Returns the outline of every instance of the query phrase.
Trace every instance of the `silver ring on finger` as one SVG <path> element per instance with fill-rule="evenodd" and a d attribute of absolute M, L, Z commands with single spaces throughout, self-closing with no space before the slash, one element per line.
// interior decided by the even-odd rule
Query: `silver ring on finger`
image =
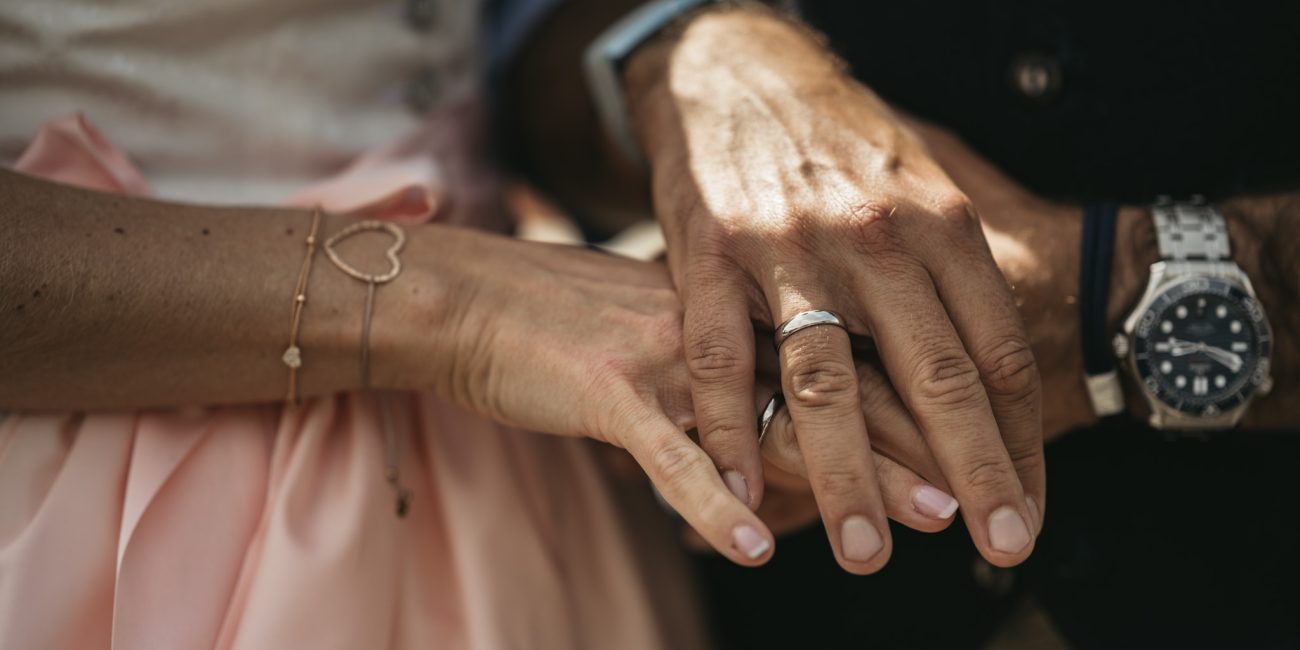
<path fill-rule="evenodd" d="M 776 413 L 781 409 L 784 404 L 783 391 L 777 390 L 769 400 L 763 410 L 758 422 L 758 444 L 761 447 L 770 426 L 775 417 Z"/>
<path fill-rule="evenodd" d="M 838 327 L 847 331 L 845 324 L 839 315 L 834 312 L 826 310 L 811 310 L 800 312 L 783 322 L 776 330 L 774 337 L 775 346 L 778 350 L 787 339 L 795 333 L 807 328 L 826 325 Z"/>

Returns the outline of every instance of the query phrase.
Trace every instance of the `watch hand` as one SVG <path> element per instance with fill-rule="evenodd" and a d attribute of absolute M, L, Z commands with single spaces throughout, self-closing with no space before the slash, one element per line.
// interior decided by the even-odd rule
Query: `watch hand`
<path fill-rule="evenodd" d="M 1227 367 L 1234 372 L 1239 371 L 1243 365 L 1243 361 L 1239 355 L 1217 347 L 1209 346 L 1203 342 L 1198 344 L 1198 349 L 1212 359 Z"/>
<path fill-rule="evenodd" d="M 1227 367 L 1234 372 L 1238 372 L 1244 363 L 1239 355 L 1217 347 L 1210 346 L 1203 342 L 1183 341 L 1171 336 L 1168 340 L 1171 347 L 1170 354 L 1174 357 L 1180 357 L 1199 352 Z"/>

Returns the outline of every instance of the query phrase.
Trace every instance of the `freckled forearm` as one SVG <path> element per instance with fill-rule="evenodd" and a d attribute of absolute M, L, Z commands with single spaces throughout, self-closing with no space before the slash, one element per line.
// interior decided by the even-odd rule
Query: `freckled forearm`
<path fill-rule="evenodd" d="M 102 194 L 36 180 L 6 170 L 0 179 L 0 332 L 0 409 L 105 409 L 280 400 L 286 392 L 287 370 L 278 357 L 287 344 L 292 295 L 304 254 L 310 214 L 301 210 L 197 207 Z M 302 373 L 304 395 L 342 389 L 355 382 L 354 345 L 343 344 L 357 288 L 348 286 L 343 275 L 323 272 L 318 257 L 300 336 L 308 366 Z"/>

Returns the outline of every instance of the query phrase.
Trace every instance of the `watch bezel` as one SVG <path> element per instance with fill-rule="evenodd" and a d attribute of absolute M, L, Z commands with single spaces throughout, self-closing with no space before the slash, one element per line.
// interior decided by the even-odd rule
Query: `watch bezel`
<path fill-rule="evenodd" d="M 1214 430 L 1231 428 L 1241 419 L 1254 397 L 1266 393 L 1271 383 L 1271 369 L 1272 333 L 1265 313 L 1247 277 L 1236 264 L 1228 262 L 1159 262 L 1152 265 L 1147 290 L 1126 321 L 1124 328 L 1124 358 L 1151 410 L 1150 424 L 1157 429 Z M 1152 370 L 1137 358 L 1139 353 L 1138 328 L 1144 316 L 1152 312 L 1157 303 L 1167 298 L 1169 304 L 1187 295 L 1203 292 L 1216 285 L 1226 288 L 1227 294 L 1244 306 L 1259 334 L 1255 352 L 1258 356 L 1257 366 L 1245 385 L 1226 403 L 1207 412 L 1184 411 L 1163 400 L 1146 382 Z"/>

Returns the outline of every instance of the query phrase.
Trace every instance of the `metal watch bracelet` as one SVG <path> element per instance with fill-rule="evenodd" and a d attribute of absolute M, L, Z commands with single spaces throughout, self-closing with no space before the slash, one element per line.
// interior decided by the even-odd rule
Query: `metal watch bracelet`
<path fill-rule="evenodd" d="M 1151 209 L 1156 229 L 1158 250 L 1162 260 L 1179 262 L 1186 261 L 1220 261 L 1229 260 L 1231 255 L 1226 221 L 1217 208 L 1206 203 L 1202 196 L 1194 196 L 1191 203 L 1174 203 L 1170 197 L 1162 196 Z"/>

